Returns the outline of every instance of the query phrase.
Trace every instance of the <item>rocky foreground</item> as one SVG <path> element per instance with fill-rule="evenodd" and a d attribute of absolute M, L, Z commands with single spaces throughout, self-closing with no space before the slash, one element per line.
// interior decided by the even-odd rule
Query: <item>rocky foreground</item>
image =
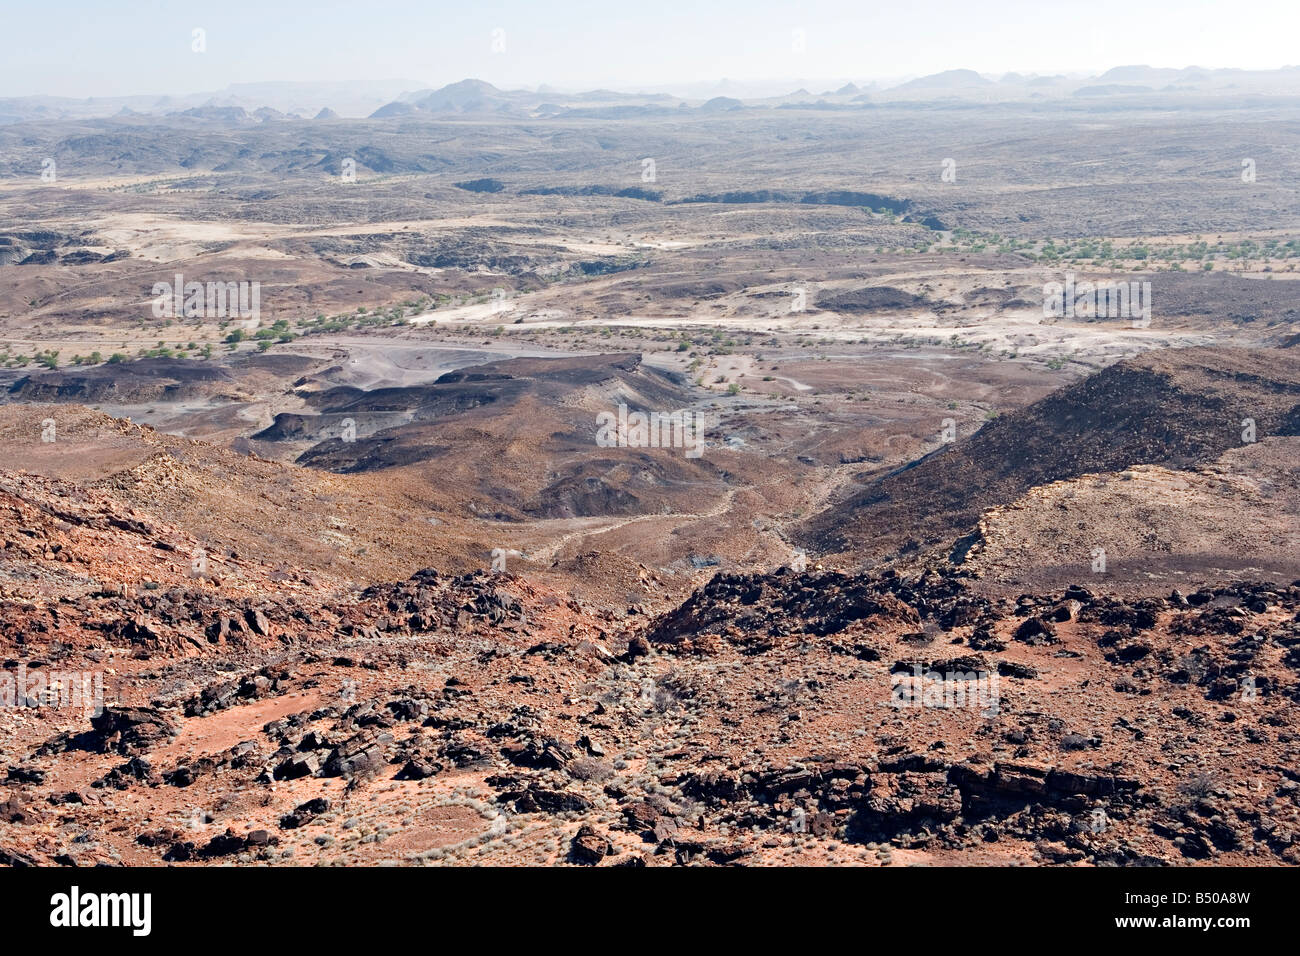
<path fill-rule="evenodd" d="M 406 581 L 357 589 L 273 570 L 231 554 L 197 557 L 184 533 L 126 510 L 107 493 L 9 473 L 0 482 L 0 696 L 0 861 L 21 865 L 161 864 L 567 863 L 604 865 L 1005 863 L 1126 865 L 1300 863 L 1300 766 L 1295 702 L 1300 692 L 1300 585 L 1243 583 L 1121 600 L 1084 581 L 1052 594 L 989 598 L 963 568 L 939 564 L 917 573 L 812 571 L 718 576 L 679 607 L 654 616 L 635 606 L 613 615 L 513 575 L 417 573 Z M 69 691 L 100 682 L 104 707 Z"/>

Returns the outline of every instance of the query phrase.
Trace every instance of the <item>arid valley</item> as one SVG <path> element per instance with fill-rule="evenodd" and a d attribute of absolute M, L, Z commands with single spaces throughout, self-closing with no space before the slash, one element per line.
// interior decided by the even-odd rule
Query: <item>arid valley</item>
<path fill-rule="evenodd" d="M 1244 866 L 1300 864 L 1300 97 L 1295 68 L 1256 75 L 1097 75 L 1067 86 L 953 72 L 892 89 L 853 86 L 750 98 L 518 91 L 468 79 L 346 116 L 249 100 L 89 113 L 0 100 L 0 694 L 0 862 L 16 865 L 941 865 Z"/>

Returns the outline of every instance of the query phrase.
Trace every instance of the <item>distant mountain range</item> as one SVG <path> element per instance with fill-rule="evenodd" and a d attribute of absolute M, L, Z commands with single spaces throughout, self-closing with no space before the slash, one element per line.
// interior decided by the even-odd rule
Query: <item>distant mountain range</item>
<path fill-rule="evenodd" d="M 147 116 L 180 116 L 229 124 L 416 116 L 468 115 L 542 117 L 568 114 L 611 117 L 642 113 L 675 113 L 686 108 L 715 112 L 747 108 L 847 107 L 875 103 L 958 100 L 981 102 L 1037 101 L 1072 97 L 1284 95 L 1300 95 L 1300 66 L 1261 71 L 1191 67 L 1177 69 L 1132 65 L 1112 68 L 1099 75 L 981 74 L 969 69 L 953 69 L 889 85 L 848 83 L 815 94 L 803 87 L 782 95 L 745 98 L 735 84 L 717 83 L 714 94 L 683 97 L 664 92 L 624 92 L 602 89 L 567 94 L 542 85 L 536 90 L 504 90 L 480 79 L 465 79 L 434 90 L 410 81 L 326 83 L 275 82 L 236 84 L 222 91 L 178 96 L 93 97 L 84 99 L 42 96 L 0 98 L 0 125 L 27 122 Z"/>

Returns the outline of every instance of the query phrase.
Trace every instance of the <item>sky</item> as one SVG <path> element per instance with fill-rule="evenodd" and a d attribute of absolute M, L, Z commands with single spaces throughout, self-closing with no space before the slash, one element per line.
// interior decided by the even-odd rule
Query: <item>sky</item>
<path fill-rule="evenodd" d="M 49 3 L 0 0 L 0 97 L 44 94 L 75 97 L 194 93 L 250 82 L 410 80 L 414 89 L 475 77 L 505 88 L 668 90 L 721 81 L 898 79 L 961 67 L 981 72 L 1098 73 L 1116 65 L 1267 69 L 1300 63 L 1300 0 L 809 0 L 803 3 L 766 0 L 456 0 L 216 0 L 212 2 L 165 2 L 161 0 L 71 0 Z M 204 50 L 195 51 L 194 30 L 203 30 Z"/>

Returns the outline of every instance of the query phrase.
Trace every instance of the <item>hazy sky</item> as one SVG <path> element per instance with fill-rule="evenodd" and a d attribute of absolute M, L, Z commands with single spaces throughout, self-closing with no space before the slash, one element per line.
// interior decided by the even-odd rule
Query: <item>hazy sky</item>
<path fill-rule="evenodd" d="M 810 0 L 804 3 L 763 0 L 456 0 L 224 0 L 203 3 L 132 0 L 66 0 L 50 3 L 4 0 L 0 10 L 0 97 L 43 93 L 70 96 L 211 91 L 240 81 L 408 79 L 435 86 L 472 76 L 504 87 L 671 88 L 718 80 L 895 78 L 961 67 L 984 72 L 1098 72 L 1116 65 L 1272 68 L 1300 62 L 1300 0 Z M 192 52 L 192 30 L 206 30 L 206 53 Z M 504 52 L 493 50 L 493 30 L 503 30 Z M 804 53 L 795 52 L 795 31 L 803 31 Z"/>

